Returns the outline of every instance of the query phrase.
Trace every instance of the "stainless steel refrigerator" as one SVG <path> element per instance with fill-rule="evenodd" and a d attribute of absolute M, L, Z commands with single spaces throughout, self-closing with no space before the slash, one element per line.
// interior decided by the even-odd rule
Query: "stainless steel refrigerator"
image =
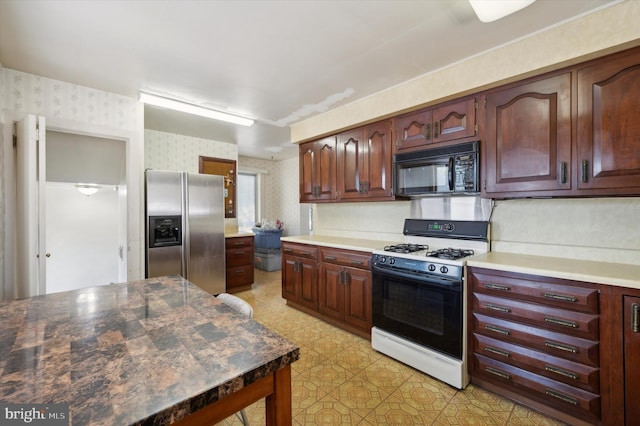
<path fill-rule="evenodd" d="M 223 176 L 152 170 L 147 170 L 145 174 L 146 222 L 146 278 L 178 274 L 212 294 L 218 294 L 226 291 L 225 270 L 224 203 Z"/>

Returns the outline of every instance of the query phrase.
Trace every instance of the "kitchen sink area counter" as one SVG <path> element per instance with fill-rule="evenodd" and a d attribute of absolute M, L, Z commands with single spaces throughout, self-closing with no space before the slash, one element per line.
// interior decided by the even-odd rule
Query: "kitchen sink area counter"
<path fill-rule="evenodd" d="M 215 297 L 178 275 L 87 288 L 0 303 L 0 355 L 0 399 L 5 403 L 34 404 L 69 403 L 70 424 L 132 425 L 139 424 L 214 424 L 233 414 L 241 408 L 266 397 L 267 424 L 291 424 L 291 364 L 299 358 L 299 347 L 249 318 L 238 313 Z"/>
<path fill-rule="evenodd" d="M 466 261 L 468 266 L 492 269 L 525 274 L 542 275 L 562 279 L 591 282 L 598 284 L 611 285 L 635 289 L 640 289 L 640 265 L 626 264 L 541 256 L 509 253 L 503 252 L 490 252 L 483 255 L 475 256 Z"/>

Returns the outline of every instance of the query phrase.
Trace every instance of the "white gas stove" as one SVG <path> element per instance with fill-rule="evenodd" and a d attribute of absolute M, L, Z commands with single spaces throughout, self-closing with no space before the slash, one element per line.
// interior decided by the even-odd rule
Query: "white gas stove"
<path fill-rule="evenodd" d="M 460 389 L 464 388 L 469 382 L 466 365 L 466 297 L 464 267 L 466 260 L 472 256 L 485 253 L 489 250 L 489 221 L 405 219 L 404 228 L 405 242 L 395 245 L 387 246 L 373 252 L 372 262 L 373 316 L 372 343 L 373 348 Z"/>

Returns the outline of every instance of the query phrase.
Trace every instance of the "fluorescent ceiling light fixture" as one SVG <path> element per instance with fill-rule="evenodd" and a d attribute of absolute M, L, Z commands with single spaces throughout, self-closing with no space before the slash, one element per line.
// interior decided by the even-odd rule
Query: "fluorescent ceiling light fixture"
<path fill-rule="evenodd" d="M 97 184 L 87 184 L 79 183 L 75 185 L 75 187 L 79 192 L 85 195 L 90 196 L 94 194 L 99 190 L 101 189 L 101 186 Z"/>
<path fill-rule="evenodd" d="M 250 126 L 254 124 L 254 120 L 239 116 L 219 111 L 172 99 L 149 94 L 141 91 L 139 100 L 144 103 L 187 113 L 224 121 L 245 126 Z"/>
<path fill-rule="evenodd" d="M 470 3 L 476 14 L 481 22 L 486 23 L 495 21 L 520 10 L 532 4 L 535 0 L 469 0 Z"/>

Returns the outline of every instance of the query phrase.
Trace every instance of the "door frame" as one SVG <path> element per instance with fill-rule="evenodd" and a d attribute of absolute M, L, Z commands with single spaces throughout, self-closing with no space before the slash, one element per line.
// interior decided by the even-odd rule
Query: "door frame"
<path fill-rule="evenodd" d="M 16 175 L 13 145 L 14 123 L 23 119 L 30 114 L 45 116 L 46 129 L 59 132 L 119 140 L 125 142 L 127 196 L 126 253 L 127 280 L 141 279 L 143 275 L 144 245 L 144 231 L 142 215 L 144 211 L 143 201 L 144 133 L 142 128 L 139 132 L 119 129 L 104 126 L 47 116 L 43 114 L 5 110 L 3 114 L 3 138 L 2 190 L 4 197 L 4 240 L 0 242 L 3 246 L 4 260 L 2 264 L 4 269 L 0 275 L 2 282 L 0 286 L 0 300 L 15 298 L 15 277 L 16 259 L 14 253 L 16 237 L 15 230 L 16 216 L 15 211 L 16 190 L 15 192 Z M 138 121 L 142 124 L 143 110 L 139 105 L 137 113 L 142 117 Z"/>

